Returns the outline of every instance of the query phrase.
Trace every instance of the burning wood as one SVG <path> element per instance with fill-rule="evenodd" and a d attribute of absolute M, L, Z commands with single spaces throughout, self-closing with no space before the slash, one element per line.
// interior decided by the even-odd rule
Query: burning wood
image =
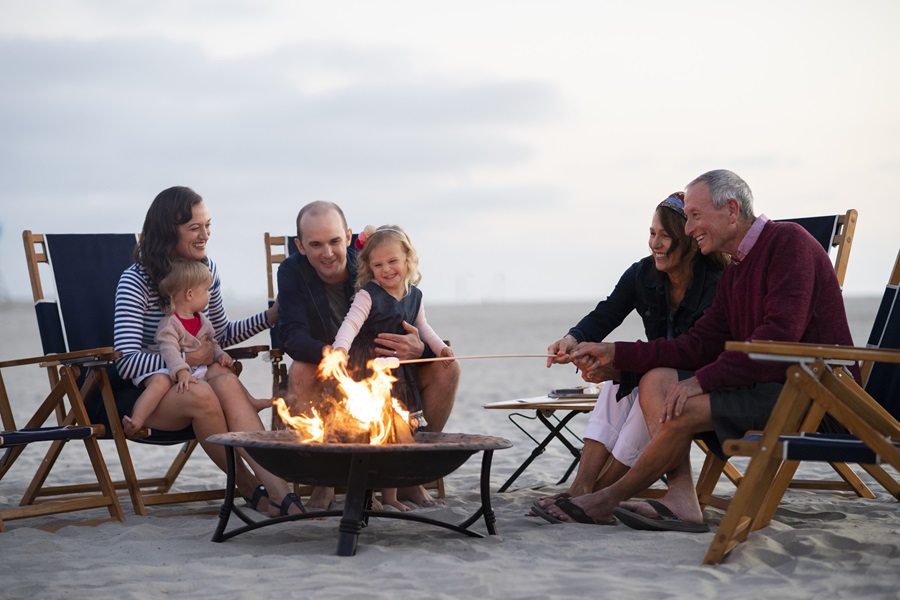
<path fill-rule="evenodd" d="M 392 443 L 413 443 L 413 429 L 409 423 L 409 414 L 391 394 L 391 386 L 397 379 L 390 373 L 390 368 L 373 361 L 368 364 L 373 372 L 371 377 L 356 382 L 346 371 L 346 356 L 341 352 L 327 349 L 319 366 L 319 379 L 337 384 L 326 388 L 334 390 L 333 394 L 327 396 L 320 412 L 312 408 L 311 415 L 293 415 L 282 398 L 275 399 L 274 405 L 279 415 L 288 427 L 298 431 L 303 442 L 314 443 L 330 442 L 347 443 L 366 443 L 373 445 Z"/>

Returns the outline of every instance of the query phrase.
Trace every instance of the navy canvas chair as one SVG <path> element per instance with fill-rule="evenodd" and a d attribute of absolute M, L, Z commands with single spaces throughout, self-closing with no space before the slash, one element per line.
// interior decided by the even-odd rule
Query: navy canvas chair
<path fill-rule="evenodd" d="M 103 425 L 93 425 L 89 422 L 77 382 L 81 367 L 108 360 L 115 356 L 110 347 L 97 351 L 79 352 L 4 361 L 0 363 L 0 474 L 1 481 L 29 444 L 48 441 L 51 446 L 48 456 L 58 457 L 68 442 L 79 439 L 83 442 L 92 466 L 94 482 L 49 486 L 45 483 L 53 466 L 45 460 L 40 464 L 24 494 L 19 506 L 0 509 L 0 532 L 5 531 L 4 521 L 74 511 L 105 507 L 111 519 L 124 520 L 124 515 L 97 441 L 105 432 Z M 45 366 L 50 371 L 53 384 L 49 393 L 23 425 L 17 425 L 13 408 L 13 400 L 9 396 L 1 374 L 5 368 L 38 364 Z M 22 409 L 25 402 L 16 398 L 15 408 Z"/>
<path fill-rule="evenodd" d="M 800 461 L 850 462 L 859 464 L 900 501 L 900 483 L 880 465 L 887 464 L 900 471 L 900 299 L 900 256 L 899 252 L 866 348 L 755 341 L 729 344 L 728 349 L 747 352 L 757 360 L 782 360 L 796 364 L 788 369 L 787 381 L 764 431 L 726 442 L 724 449 L 731 456 L 750 456 L 750 462 L 704 559 L 709 564 L 718 563 L 753 531 L 766 526 L 771 520 Z M 814 434 L 825 413 L 847 428 L 850 435 Z M 859 386 L 841 365 L 862 360 L 864 387 Z"/>
<path fill-rule="evenodd" d="M 803 226 L 822 246 L 832 258 L 839 285 L 843 287 L 858 216 L 856 209 L 851 209 L 842 214 L 786 219 L 779 221 L 793 222 Z M 729 503 L 727 499 L 715 496 L 713 492 L 723 472 L 734 485 L 738 485 L 743 476 L 735 466 L 712 453 L 703 441 L 696 440 L 697 445 L 703 449 L 706 457 L 698 478 L 697 492 L 701 505 L 709 505 L 725 509 Z M 794 480 L 791 487 L 854 491 L 860 497 L 874 498 L 874 494 L 848 465 L 835 462 L 832 466 L 840 477 L 840 480 L 825 481 Z"/>
<path fill-rule="evenodd" d="M 264 242 L 267 261 L 266 267 L 268 302 L 269 308 L 273 305 L 277 296 L 277 291 L 276 287 L 278 266 L 288 257 L 298 252 L 295 242 L 296 236 L 288 235 L 274 236 L 266 232 L 264 236 Z M 280 329 L 278 324 L 270 330 L 271 341 L 269 353 L 269 358 L 272 365 L 272 398 L 284 398 L 287 394 L 288 379 L 287 366 L 284 361 L 285 353 L 280 335 Z M 445 491 L 443 478 L 425 485 L 429 489 L 436 489 L 439 498 L 445 498 Z M 284 428 L 284 424 L 273 409 L 272 414 L 272 429 Z M 312 491 L 312 486 L 298 486 L 295 482 L 295 493 L 308 495 Z M 351 243 L 355 242 L 357 235 L 353 234 Z"/>
<path fill-rule="evenodd" d="M 25 230 L 23 237 L 43 349 L 45 353 L 71 352 L 113 346 L 115 291 L 122 272 L 133 263 L 132 253 L 137 241 L 136 234 L 35 234 Z M 86 369 L 86 376 L 79 382 L 90 422 L 105 426 L 105 437 L 114 439 L 124 474 L 124 481 L 114 482 L 115 488 L 127 488 L 136 514 L 145 515 L 148 505 L 216 499 L 224 497 L 224 489 L 172 492 L 174 483 L 197 444 L 191 428 L 176 432 L 153 431 L 153 435 L 138 441 L 127 439 L 121 425 L 119 407 L 130 406 L 141 391 L 129 382 L 121 380 L 110 360 Z M 183 446 L 166 473 L 160 477 L 139 479 L 128 446 L 129 442 Z M 266 347 L 247 348 L 233 354 L 237 358 L 250 357 Z M 52 283 L 56 290 L 55 299 L 44 293 L 44 285 Z"/>

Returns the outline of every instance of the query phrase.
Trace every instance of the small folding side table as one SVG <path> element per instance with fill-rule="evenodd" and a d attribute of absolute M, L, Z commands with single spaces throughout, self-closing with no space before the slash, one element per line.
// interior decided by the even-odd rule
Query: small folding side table
<path fill-rule="evenodd" d="M 572 454 L 573 460 L 557 484 L 565 482 L 574 470 L 580 460 L 583 443 L 582 439 L 566 426 L 576 415 L 592 411 L 597 401 L 596 395 L 582 395 L 578 397 L 567 397 L 563 398 L 544 396 L 496 402 L 483 405 L 484 409 L 517 411 L 508 415 L 509 420 L 536 444 L 531 453 L 505 483 L 499 488 L 498 492 L 505 492 L 512 484 L 545 449 L 555 439 L 562 443 Z M 542 441 L 532 436 L 514 417 L 532 420 L 536 418 L 540 422 L 548 429 L 549 433 Z M 518 411 L 534 411 L 533 417 Z M 565 411 L 561 417 L 556 415 L 556 411 Z"/>

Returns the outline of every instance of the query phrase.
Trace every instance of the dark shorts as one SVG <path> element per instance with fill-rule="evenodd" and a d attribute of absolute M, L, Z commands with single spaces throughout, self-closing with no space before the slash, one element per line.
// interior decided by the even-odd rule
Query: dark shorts
<path fill-rule="evenodd" d="M 725 440 L 742 438 L 747 431 L 764 429 L 784 385 L 779 383 L 759 383 L 744 387 L 719 389 L 710 393 L 711 420 L 713 425 L 713 431 L 700 433 L 696 437 L 703 440 L 715 454 L 721 458 L 727 458 L 722 449 L 722 444 Z M 679 381 L 693 376 L 694 372 L 678 370 Z"/>

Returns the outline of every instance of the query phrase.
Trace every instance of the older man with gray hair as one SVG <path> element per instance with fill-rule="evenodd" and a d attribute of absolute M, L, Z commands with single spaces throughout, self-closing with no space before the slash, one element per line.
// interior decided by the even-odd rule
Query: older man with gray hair
<path fill-rule="evenodd" d="M 701 433 L 721 456 L 721 441 L 742 436 L 746 430 L 763 428 L 785 382 L 785 365 L 776 363 L 755 363 L 744 353 L 725 351 L 726 341 L 767 340 L 853 345 L 840 289 L 828 254 L 800 225 L 774 222 L 762 215 L 754 217 L 752 192 L 743 179 L 728 170 L 714 170 L 697 177 L 685 188 L 686 233 L 695 239 L 704 254 L 719 251 L 729 253 L 732 261 L 723 272 L 713 303 L 685 336 L 648 342 L 581 343 L 571 355 L 587 381 L 603 381 L 610 366 L 623 370 L 648 372 L 641 380 L 638 393 L 652 440 L 629 472 L 619 482 L 592 494 L 571 499 L 561 498 L 547 512 L 559 521 L 613 524 L 616 517 L 636 529 L 708 532 L 694 488 L 689 457 L 692 439 Z M 665 474 L 669 490 L 657 500 L 628 501 Z"/>

